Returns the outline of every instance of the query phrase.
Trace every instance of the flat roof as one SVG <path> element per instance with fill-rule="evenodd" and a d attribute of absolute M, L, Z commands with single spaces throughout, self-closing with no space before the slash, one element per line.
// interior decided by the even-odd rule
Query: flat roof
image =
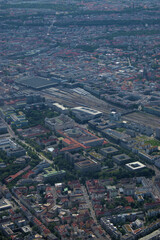
<path fill-rule="evenodd" d="M 0 212 L 2 209 L 2 211 L 7 208 L 11 208 L 12 206 L 8 200 L 3 198 L 3 199 L 0 200 Z"/>
<path fill-rule="evenodd" d="M 46 87 L 50 87 L 58 83 L 60 81 L 57 79 L 50 78 L 46 78 L 35 76 L 28 76 L 26 77 L 22 77 L 18 79 L 16 79 L 16 83 L 29 87 L 31 87 L 37 89 L 43 88 Z"/>
<path fill-rule="evenodd" d="M 81 167 L 87 167 L 91 165 L 94 165 L 98 164 L 96 161 L 88 159 L 89 160 L 81 161 L 74 164 L 77 165 Z"/>
<path fill-rule="evenodd" d="M 160 229 L 159 229 L 149 234 L 150 234 L 144 237 L 140 238 L 140 240 L 150 240 L 150 239 L 153 239 L 154 237 L 160 237 Z M 158 238 L 158 239 L 160 239 Z M 157 238 L 156 238 L 157 239 Z"/>
<path fill-rule="evenodd" d="M 54 169 L 53 168 L 51 169 L 47 168 L 49 169 L 46 168 L 45 171 L 46 173 L 42 176 L 46 177 L 55 176 L 61 174 L 66 172 L 63 170 L 57 171 Z"/>
<path fill-rule="evenodd" d="M 32 230 L 28 224 L 27 226 L 23 226 L 22 228 L 23 232 L 27 233 L 32 231 Z"/>
<path fill-rule="evenodd" d="M 103 113 L 94 109 L 89 108 L 81 106 L 79 107 L 72 108 L 73 112 L 74 110 L 78 111 L 90 114 L 94 115 L 101 114 Z"/>
<path fill-rule="evenodd" d="M 133 170 L 136 170 L 146 167 L 145 165 L 138 161 L 134 162 L 133 162 L 126 164 L 127 167 Z"/>
<path fill-rule="evenodd" d="M 54 148 L 52 147 L 50 147 L 46 149 L 50 152 L 53 152 L 54 150 Z"/>
<path fill-rule="evenodd" d="M 53 106 L 55 106 L 61 109 L 62 110 L 67 110 L 69 108 L 67 108 L 62 105 L 58 103 L 53 103 Z"/>
<path fill-rule="evenodd" d="M 102 148 L 101 150 L 107 153 L 117 152 L 119 150 L 114 147 L 110 146 L 111 147 Z"/>
<path fill-rule="evenodd" d="M 118 154 L 120 155 L 115 155 L 113 158 L 119 161 L 123 161 L 131 159 L 130 158 L 128 155 L 124 154 Z"/>
<path fill-rule="evenodd" d="M 127 138 L 130 137 L 130 136 L 125 133 L 121 132 L 119 132 L 115 130 L 108 128 L 110 129 L 106 128 L 108 129 L 104 129 L 103 131 L 106 135 L 107 134 L 112 137 L 118 139 L 122 139 L 122 140 Z"/>
<path fill-rule="evenodd" d="M 45 168 L 45 172 L 48 174 L 52 173 L 53 174 L 57 172 L 56 170 L 50 167 L 49 168 Z"/>

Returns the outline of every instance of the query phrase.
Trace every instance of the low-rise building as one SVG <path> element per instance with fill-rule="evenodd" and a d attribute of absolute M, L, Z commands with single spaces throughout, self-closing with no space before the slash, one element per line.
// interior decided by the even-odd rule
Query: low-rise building
<path fill-rule="evenodd" d="M 99 151 L 106 157 L 109 155 L 112 155 L 118 152 L 118 148 L 117 150 L 115 147 L 110 146 L 110 147 L 103 148 Z"/>
<path fill-rule="evenodd" d="M 144 237 L 140 238 L 140 240 L 159 240 L 160 238 L 160 229 L 157 230 L 153 232 L 148 235 L 147 235 Z"/>
<path fill-rule="evenodd" d="M 2 198 L 0 201 L 0 211 L 2 211 L 12 208 L 12 206 L 10 202 L 6 199 Z"/>
<path fill-rule="evenodd" d="M 89 151 L 89 155 L 92 156 L 90 157 L 98 161 L 101 161 L 105 158 L 103 156 L 95 151 L 91 151 L 90 153 Z"/>
<path fill-rule="evenodd" d="M 88 160 L 75 163 L 74 165 L 76 170 L 80 171 L 82 173 L 93 172 L 100 171 L 101 167 L 101 164 L 93 160 L 89 160 L 88 158 Z"/>
<path fill-rule="evenodd" d="M 110 223 L 110 220 L 105 217 L 102 217 L 101 220 L 101 224 L 102 226 L 106 231 L 109 235 L 115 239 L 120 239 L 121 235 L 121 234 L 118 230 L 116 226 L 115 227 L 111 221 Z"/>
<path fill-rule="evenodd" d="M 25 149 L 22 147 L 18 145 L 17 147 L 13 149 L 14 148 L 11 148 L 6 151 L 8 156 L 11 157 L 20 157 L 25 155 L 26 153 Z"/>
<path fill-rule="evenodd" d="M 6 139 L 0 139 L 0 149 L 5 151 L 6 152 L 8 156 L 12 156 L 19 157 L 24 156 L 26 153 L 25 149 L 13 141 L 9 138 L 4 138 Z"/>
<path fill-rule="evenodd" d="M 102 112 L 98 111 L 97 110 L 86 107 L 74 107 L 76 108 L 72 108 L 72 112 L 79 121 L 82 122 L 88 121 L 95 118 L 102 116 Z"/>
<path fill-rule="evenodd" d="M 22 115 L 12 114 L 10 116 L 11 120 L 11 124 L 12 126 L 16 126 L 18 128 L 24 127 L 28 126 L 28 119 L 27 121 L 25 117 L 22 113 Z"/>
<path fill-rule="evenodd" d="M 53 180 L 59 180 L 63 178 L 65 176 L 66 172 L 63 170 L 57 171 L 54 169 L 50 167 L 48 168 L 47 168 L 44 170 L 45 174 L 43 175 L 44 181 Z"/>
<path fill-rule="evenodd" d="M 63 114 L 60 115 L 60 116 L 53 118 L 46 118 L 45 121 L 45 126 L 46 126 L 51 130 L 55 131 L 59 130 L 63 130 L 68 129 L 73 127 L 75 122 L 73 121 L 75 120 L 73 120 L 67 116 Z"/>
<path fill-rule="evenodd" d="M 0 134 L 4 134 L 8 132 L 7 130 L 7 126 L 3 123 L 1 119 L 0 120 Z"/>
<path fill-rule="evenodd" d="M 117 195 L 118 193 L 118 189 L 117 191 L 116 186 L 107 186 L 107 191 L 109 195 L 109 198 L 115 198 Z"/>
<path fill-rule="evenodd" d="M 146 167 L 145 165 L 137 161 L 138 162 L 134 162 L 126 164 L 125 163 L 126 168 L 132 171 L 135 171 L 143 169 Z"/>
<path fill-rule="evenodd" d="M 112 141 L 114 141 L 116 143 L 120 143 L 120 141 L 129 140 L 130 138 L 130 136 L 124 133 L 122 133 L 112 129 L 107 129 L 109 128 L 105 129 L 102 131 L 103 135 Z"/>
<path fill-rule="evenodd" d="M 83 161 L 86 159 L 82 156 L 82 155 L 78 153 L 72 154 L 68 152 L 66 152 L 64 156 L 66 160 L 67 160 L 72 163 Z"/>
<path fill-rule="evenodd" d="M 128 155 L 124 154 L 118 154 L 120 155 L 113 156 L 113 160 L 119 165 L 121 165 L 127 162 L 131 159 Z"/>
<path fill-rule="evenodd" d="M 62 105 L 58 103 L 53 103 L 52 106 L 53 110 L 54 110 L 61 113 L 67 113 L 68 112 L 68 108 L 67 108 Z"/>

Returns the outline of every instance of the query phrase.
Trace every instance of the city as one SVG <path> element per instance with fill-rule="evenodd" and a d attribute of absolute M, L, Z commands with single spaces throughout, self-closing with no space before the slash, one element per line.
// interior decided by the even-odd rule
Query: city
<path fill-rule="evenodd" d="M 80 1 L 74 0 L 38 1 L 0 0 L 0 143 L 0 239 L 31 240 L 81 239 L 134 240 L 138 239 L 143 240 L 160 239 L 160 2 L 156 0 L 118 0 L 86 0 Z"/>

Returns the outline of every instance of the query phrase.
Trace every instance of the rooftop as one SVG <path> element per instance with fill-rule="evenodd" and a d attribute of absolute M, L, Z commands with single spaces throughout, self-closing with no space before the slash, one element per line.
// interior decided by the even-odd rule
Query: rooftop
<path fill-rule="evenodd" d="M 78 111 L 83 112 L 94 115 L 101 114 L 103 113 L 94 109 L 89 108 L 80 106 L 81 107 L 76 107 L 71 109 L 74 111 Z"/>
<path fill-rule="evenodd" d="M 126 168 L 127 167 L 132 170 L 137 170 L 147 167 L 145 165 L 138 161 L 134 162 L 126 164 Z"/>
<path fill-rule="evenodd" d="M 88 159 L 89 160 L 78 162 L 75 164 L 78 165 L 80 167 L 89 167 L 89 166 L 98 164 L 96 161 Z"/>

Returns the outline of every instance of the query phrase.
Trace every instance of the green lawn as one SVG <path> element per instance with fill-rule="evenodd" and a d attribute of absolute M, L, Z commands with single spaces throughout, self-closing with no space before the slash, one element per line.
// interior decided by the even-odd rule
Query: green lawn
<path fill-rule="evenodd" d="M 116 128 L 116 131 L 121 132 L 125 132 L 126 131 L 125 128 Z"/>
<path fill-rule="evenodd" d="M 139 141 L 144 141 L 145 144 L 151 144 L 151 146 L 160 146 L 160 141 L 154 138 L 145 136 L 143 135 L 144 136 L 137 137 L 136 140 Z"/>
<path fill-rule="evenodd" d="M 160 146 L 160 141 L 156 139 L 148 139 L 144 141 L 145 143 L 150 144 L 153 146 Z"/>
<path fill-rule="evenodd" d="M 90 154 L 90 155 L 98 159 L 102 160 L 103 158 L 103 156 L 101 154 L 97 153 L 94 151 L 88 153 Z"/>

